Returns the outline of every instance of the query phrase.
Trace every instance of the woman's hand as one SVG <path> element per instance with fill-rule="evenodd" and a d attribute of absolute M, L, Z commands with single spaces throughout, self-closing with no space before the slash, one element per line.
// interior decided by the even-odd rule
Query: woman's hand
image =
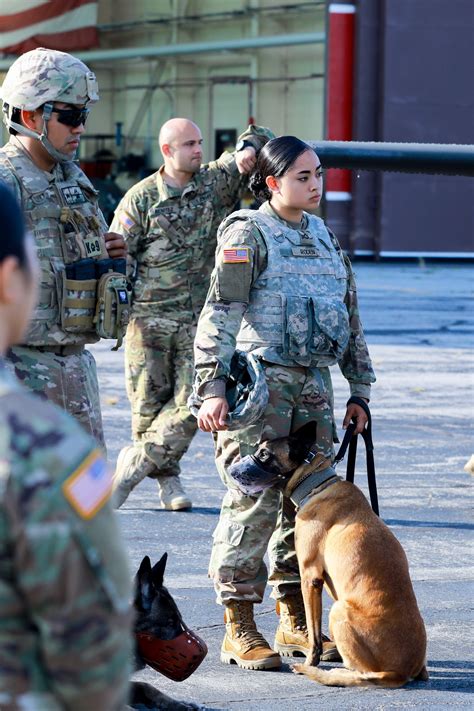
<path fill-rule="evenodd" d="M 343 429 L 347 429 L 353 418 L 355 419 L 356 423 L 356 428 L 353 434 L 360 434 L 363 430 L 367 424 L 368 418 L 363 408 L 358 405 L 354 403 L 350 403 L 347 408 L 345 416 L 343 423 Z M 369 403 L 365 398 L 361 398 L 366 402 Z"/>
<path fill-rule="evenodd" d="M 213 397 L 204 400 L 199 410 L 198 417 L 197 419 L 199 428 L 203 431 L 208 432 L 223 430 L 227 430 L 226 418 L 229 408 L 228 403 L 225 397 Z"/>

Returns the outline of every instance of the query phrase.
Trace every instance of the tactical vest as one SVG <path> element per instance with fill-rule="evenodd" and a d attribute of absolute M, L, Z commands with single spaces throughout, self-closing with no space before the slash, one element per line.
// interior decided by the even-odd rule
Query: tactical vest
<path fill-rule="evenodd" d="M 27 227 L 34 234 L 41 271 L 41 280 L 38 303 L 24 343 L 33 346 L 81 345 L 99 340 L 96 326 L 97 286 L 100 273 L 95 265 L 99 261 L 109 260 L 103 235 L 108 229 L 98 206 L 97 192 L 79 167 L 72 162 L 57 165 L 54 170 L 56 175 L 62 172 L 62 179 L 50 178 L 46 172 L 39 169 L 21 149 L 8 143 L 0 153 L 0 165 L 14 175 L 21 190 L 22 201 Z"/>
<path fill-rule="evenodd" d="M 307 227 L 303 230 L 294 229 L 260 210 L 241 210 L 235 213 L 222 224 L 219 233 L 233 220 L 243 218 L 254 223 L 261 233 L 267 248 L 267 267 L 258 277 L 251 290 L 249 304 L 244 314 L 237 338 L 237 348 L 246 351 L 251 351 L 269 361 L 289 365 L 316 366 L 321 367 L 334 364 L 343 354 L 348 344 L 350 332 L 348 311 L 344 301 L 347 289 L 347 272 L 341 255 L 320 218 L 307 214 Z"/>

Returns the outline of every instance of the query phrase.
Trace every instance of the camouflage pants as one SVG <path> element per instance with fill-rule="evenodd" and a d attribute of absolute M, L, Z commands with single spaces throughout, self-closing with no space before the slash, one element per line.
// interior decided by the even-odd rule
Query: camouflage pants
<path fill-rule="evenodd" d="M 104 452 L 106 451 L 102 421 L 96 365 L 93 355 L 84 349 L 78 353 L 62 356 L 33 347 L 16 346 L 9 351 L 8 358 L 13 365 L 16 376 L 24 385 L 44 399 L 50 400 L 69 413 L 96 439 Z"/>
<path fill-rule="evenodd" d="M 293 504 L 276 489 L 270 488 L 255 496 L 245 496 L 225 472 L 230 465 L 247 455 L 255 452 L 260 442 L 289 435 L 308 421 L 317 421 L 317 450 L 329 459 L 333 457 L 334 422 L 332 385 L 329 370 L 325 368 L 286 367 L 263 362 L 269 390 L 269 402 L 262 420 L 256 424 L 234 432 L 220 431 L 216 438 L 216 464 L 220 475 L 228 490 L 224 497 L 219 521 L 214 533 L 209 575 L 214 579 L 217 601 L 221 604 L 230 599 L 242 599 L 258 602 L 262 601 L 267 580 L 273 587 L 272 597 L 280 598 L 300 588 L 300 577 L 294 546 L 294 526 L 295 510 Z M 264 560 L 267 550 L 270 570 L 269 576 Z"/>
<path fill-rule="evenodd" d="M 180 471 L 179 461 L 187 450 L 197 429 L 197 421 L 188 410 L 187 399 L 192 389 L 193 367 L 193 343 L 196 326 L 165 319 L 135 318 L 128 324 L 125 353 L 126 385 L 132 411 L 132 431 L 135 444 L 143 447 L 147 456 L 156 465 L 156 475 L 178 475 Z"/>

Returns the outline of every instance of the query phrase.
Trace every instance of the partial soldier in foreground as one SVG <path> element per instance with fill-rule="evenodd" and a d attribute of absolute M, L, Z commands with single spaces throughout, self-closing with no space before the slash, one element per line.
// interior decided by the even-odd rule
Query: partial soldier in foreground
<path fill-rule="evenodd" d="M 257 198 L 265 200 L 258 211 L 241 210 L 226 218 L 219 229 L 215 268 L 207 298 L 198 324 L 195 345 L 196 373 L 196 394 L 203 400 L 197 416 L 201 430 L 216 432 L 216 464 L 227 490 L 214 536 L 210 567 L 219 603 L 225 606 L 226 630 L 220 660 L 248 669 L 262 670 L 281 666 L 280 655 L 305 654 L 309 647 L 298 565 L 294 547 L 295 506 L 274 486 L 254 495 L 243 494 L 229 473 L 233 463 L 254 455 L 261 442 L 288 436 L 308 421 L 317 422 L 317 439 L 312 450 L 322 470 L 330 465 L 334 456 L 333 442 L 335 433 L 332 386 L 329 366 L 338 363 L 350 386 L 350 394 L 368 400 L 374 376 L 358 312 L 356 286 L 349 260 L 321 219 L 310 213 L 318 207 L 322 196 L 322 169 L 318 157 L 307 144 L 293 136 L 283 136 L 268 142 L 261 152 L 250 185 Z M 268 389 L 268 401 L 264 414 L 239 429 L 229 428 L 229 402 L 226 393 L 235 348 L 253 356 L 263 370 Z M 272 585 L 280 616 L 273 650 L 256 628 L 252 606 L 262 601 L 267 581 Z M 343 426 L 357 419 L 357 432 L 363 429 L 367 417 L 359 404 L 348 404 Z M 333 644 L 322 658 L 334 659 L 336 653 Z M 268 548 L 270 576 L 263 560 Z"/>
<path fill-rule="evenodd" d="M 197 125 L 185 118 L 175 118 L 165 123 L 160 130 L 159 143 L 165 164 L 157 172 L 130 189 L 117 208 L 111 229 L 124 235 L 133 265 L 133 295 L 132 316 L 127 331 L 125 358 L 127 390 L 132 410 L 133 445 L 125 447 L 119 455 L 115 478 L 117 505 L 121 505 L 135 486 L 147 476 L 157 480 L 161 506 L 166 509 L 178 510 L 190 508 L 192 504 L 180 481 L 180 462 L 197 429 L 195 420 L 188 411 L 186 403 L 192 388 L 193 344 L 196 322 L 205 299 L 213 263 L 218 225 L 242 196 L 247 184 L 245 174 L 252 170 L 258 152 L 273 134 L 267 129 L 251 126 L 240 136 L 235 153 L 225 153 L 215 161 L 202 165 L 202 135 Z"/>
<path fill-rule="evenodd" d="M 0 629 L 0 708 L 4 711 L 36 710 L 61 711 L 116 711 L 125 708 L 132 654 L 130 595 L 131 587 L 122 538 L 109 502 L 112 478 L 95 441 L 68 415 L 52 404 L 41 401 L 19 383 L 6 366 L 5 355 L 7 349 L 23 339 L 35 300 L 38 269 L 32 239 L 25 240 L 22 218 L 14 198 L 4 186 L 0 185 Z"/>
<path fill-rule="evenodd" d="M 74 159 L 91 105 L 99 100 L 96 76 L 78 59 L 63 52 L 41 48 L 23 54 L 11 65 L 1 88 L 4 117 L 11 139 L 0 151 L 0 177 L 13 191 L 23 209 L 29 229 L 35 238 L 41 267 L 41 281 L 38 304 L 27 332 L 20 345 L 12 348 L 8 355 L 20 380 L 31 389 L 71 413 L 105 449 L 96 368 L 92 354 L 84 348 L 85 344 L 97 341 L 103 333 L 96 312 L 99 279 L 103 273 L 125 269 L 126 248 L 120 235 L 107 232 L 107 226 L 98 206 L 97 193 Z"/>

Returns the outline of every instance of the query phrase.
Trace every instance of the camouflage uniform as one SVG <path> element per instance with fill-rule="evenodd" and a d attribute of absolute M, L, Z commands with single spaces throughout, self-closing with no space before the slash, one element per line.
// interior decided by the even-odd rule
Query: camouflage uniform
<path fill-rule="evenodd" d="M 167 185 L 163 177 L 163 168 L 129 190 L 117 209 L 110 229 L 124 235 L 133 264 L 133 297 L 132 316 L 127 331 L 125 358 L 127 390 L 132 409 L 132 430 L 135 446 L 143 446 L 147 461 L 153 463 L 149 476 L 155 477 L 180 475 L 179 461 L 188 448 L 196 429 L 196 422 L 185 405 L 192 388 L 193 362 L 193 344 L 196 322 L 205 299 L 214 258 L 217 228 L 224 216 L 230 212 L 240 198 L 247 184 L 247 178 L 239 174 L 233 154 L 225 153 L 219 159 L 203 166 L 183 189 Z M 251 126 L 239 137 L 253 144 L 258 151 L 273 134 L 266 129 Z"/>
<path fill-rule="evenodd" d="M 75 163 L 57 163 L 51 174 L 38 168 L 13 138 L 0 151 L 0 177 L 14 192 L 23 208 L 27 225 L 35 238 L 42 274 L 38 303 L 23 345 L 10 349 L 9 358 L 14 365 L 17 376 L 31 389 L 69 412 L 105 447 L 102 425 L 98 385 L 95 364 L 92 354 L 84 349 L 84 344 L 100 340 L 91 322 L 95 307 L 76 307 L 67 313 L 64 304 L 65 293 L 64 278 L 65 263 L 72 263 L 88 256 L 107 257 L 103 235 L 108 229 L 97 203 L 97 193 L 87 178 Z M 94 297 L 87 290 L 67 290 L 68 297 L 86 300 Z M 88 252 L 88 246 L 94 246 L 94 253 Z M 77 322 L 83 317 L 85 325 Z"/>
<path fill-rule="evenodd" d="M 108 500 L 112 477 L 92 439 L 66 414 L 51 404 L 42 402 L 22 387 L 7 369 L 5 361 L 0 358 L 0 708 L 4 711 L 82 711 L 86 710 L 116 711 L 125 708 L 133 648 L 131 632 L 132 615 L 130 606 L 131 586 L 122 538 Z"/>
<path fill-rule="evenodd" d="M 1 87 L 5 121 L 10 130 L 22 135 L 35 136 L 56 162 L 51 172 L 39 169 L 15 135 L 0 151 L 0 178 L 13 190 L 24 212 L 28 228 L 35 238 L 42 273 L 38 304 L 23 344 L 10 350 L 9 357 L 18 376 L 29 388 L 67 410 L 104 446 L 96 371 L 92 355 L 84 350 L 84 345 L 99 340 L 93 321 L 95 313 L 97 280 L 91 278 L 78 280 L 67 278 L 66 268 L 86 258 L 96 260 L 108 258 L 104 237 L 107 226 L 98 206 L 97 192 L 84 174 L 68 155 L 54 149 L 47 136 L 48 114 L 55 101 L 89 106 L 99 99 L 95 76 L 81 61 L 67 53 L 41 48 L 22 54 L 10 68 Z M 21 109 L 33 110 L 43 106 L 43 131 L 41 135 L 32 133 L 20 123 L 15 112 Z"/>
<path fill-rule="evenodd" d="M 332 384 L 328 366 L 337 362 L 350 385 L 351 394 L 369 398 L 371 384 L 375 379 L 358 315 L 356 288 L 350 262 L 342 253 L 336 240 L 318 217 L 304 215 L 302 226 L 284 222 L 266 202 L 258 212 L 241 211 L 229 217 L 220 228 L 216 262 L 207 299 L 198 324 L 195 347 L 198 394 L 204 398 L 224 395 L 230 360 L 235 349 L 251 351 L 262 359 L 269 391 L 269 401 L 264 415 L 257 423 L 236 431 L 219 431 L 216 437 L 216 463 L 220 476 L 228 488 L 215 534 L 209 573 L 214 579 L 219 603 L 240 599 L 256 602 L 262 601 L 268 573 L 263 559 L 268 547 L 271 573 L 269 579 L 277 599 L 299 591 L 300 578 L 294 548 L 294 510 L 290 501 L 271 488 L 255 496 L 244 496 L 226 473 L 231 464 L 256 450 L 259 442 L 288 435 L 309 420 L 317 421 L 317 450 L 327 458 L 332 459 L 335 431 Z M 322 346 L 324 334 L 314 324 L 319 320 L 331 336 Z"/>

